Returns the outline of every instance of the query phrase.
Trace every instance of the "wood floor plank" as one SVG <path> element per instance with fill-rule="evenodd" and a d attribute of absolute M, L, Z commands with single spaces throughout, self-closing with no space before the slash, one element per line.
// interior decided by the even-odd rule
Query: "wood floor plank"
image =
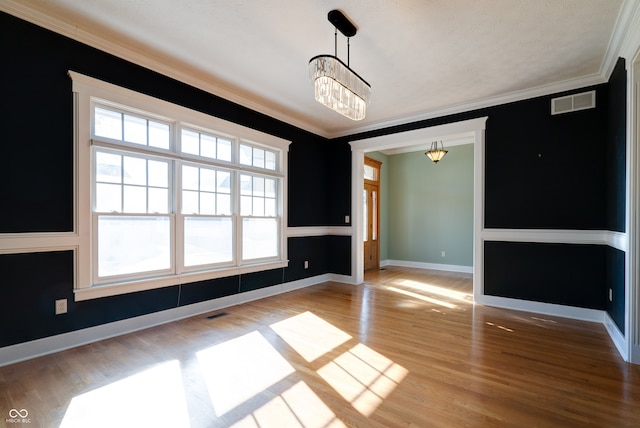
<path fill-rule="evenodd" d="M 357 286 L 329 282 L 72 349 L 63 352 L 0 368 L 0 421 L 5 422 L 11 409 L 27 409 L 31 427 L 169 426 L 174 427 L 385 427 L 532 426 L 543 427 L 597 426 L 608 427 L 640 426 L 640 367 L 623 362 L 601 324 L 473 305 L 471 275 L 389 267 L 366 274 L 365 284 Z"/>

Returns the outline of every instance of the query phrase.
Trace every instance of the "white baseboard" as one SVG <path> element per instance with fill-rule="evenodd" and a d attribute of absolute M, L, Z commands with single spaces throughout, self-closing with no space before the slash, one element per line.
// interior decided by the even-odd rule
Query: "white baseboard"
<path fill-rule="evenodd" d="M 355 284 L 352 276 L 333 274 L 325 274 L 317 276 L 215 299 L 101 325 L 0 348 L 0 367 L 106 339 L 209 312 L 307 287 L 329 281 Z M 629 361 L 624 337 L 608 314 L 604 311 L 500 297 L 484 295 L 475 303 L 484 305 L 580 320 L 602 323 L 624 360 Z"/>
<path fill-rule="evenodd" d="M 474 303 L 490 306 L 553 316 L 592 322 L 604 323 L 605 311 L 553 304 L 487 295 L 483 295 Z"/>
<path fill-rule="evenodd" d="M 317 276 L 233 295 L 188 305 L 101 325 L 0 348 L 0 367 L 72 348 L 159 325 L 259 299 L 333 280 L 340 281 L 328 274 Z"/>
<path fill-rule="evenodd" d="M 603 323 L 611 339 L 624 360 L 629 362 L 629 357 L 628 353 L 627 344 L 624 335 L 620 331 L 615 323 L 608 313 L 605 310 Z"/>
<path fill-rule="evenodd" d="M 430 269 L 444 271 L 456 272 L 465 273 L 473 273 L 473 266 L 452 265 L 448 264 L 440 264 L 420 262 L 397 260 L 385 260 L 380 262 L 380 267 L 389 266 L 409 267 L 413 268 Z"/>

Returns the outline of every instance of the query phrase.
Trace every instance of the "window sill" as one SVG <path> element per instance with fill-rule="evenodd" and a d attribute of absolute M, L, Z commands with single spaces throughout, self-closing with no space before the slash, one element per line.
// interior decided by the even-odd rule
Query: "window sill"
<path fill-rule="evenodd" d="M 141 280 L 137 280 L 101 285 L 96 285 L 84 288 L 78 288 L 74 290 L 74 301 L 82 301 L 136 292 L 149 290 L 194 282 L 214 279 L 244 274 L 281 268 L 288 266 L 288 260 L 283 261 L 275 261 L 238 267 L 198 272 L 189 272 L 180 274 Z"/>

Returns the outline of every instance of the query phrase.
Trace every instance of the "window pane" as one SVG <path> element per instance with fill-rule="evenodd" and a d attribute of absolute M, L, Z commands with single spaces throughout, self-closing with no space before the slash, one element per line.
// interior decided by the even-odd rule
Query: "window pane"
<path fill-rule="evenodd" d="M 202 168 L 200 170 L 200 191 L 207 191 L 214 192 L 216 187 L 215 182 L 216 171 L 208 169 Z"/>
<path fill-rule="evenodd" d="M 271 170 L 276 170 L 276 157 L 275 153 L 266 150 L 265 155 L 265 168 Z"/>
<path fill-rule="evenodd" d="M 253 166 L 261 168 L 264 168 L 265 164 L 265 151 L 261 149 L 253 148 Z"/>
<path fill-rule="evenodd" d="M 207 135 L 201 134 L 201 140 L 200 155 L 206 157 L 212 158 L 216 158 L 216 138 Z"/>
<path fill-rule="evenodd" d="M 271 257 L 276 257 L 278 254 L 278 224 L 276 219 L 257 219 L 253 218 L 249 219 L 244 218 L 242 227 L 243 241 L 242 253 L 244 260 Z"/>
<path fill-rule="evenodd" d="M 148 185 L 156 187 L 168 187 L 168 163 L 164 162 L 149 160 L 148 163 Z"/>
<path fill-rule="evenodd" d="M 264 178 L 260 177 L 253 177 L 253 195 L 256 196 L 264 196 L 265 180 Z"/>
<path fill-rule="evenodd" d="M 199 134 L 195 132 L 187 130 L 182 130 L 181 139 L 181 148 L 182 152 L 187 153 L 198 155 L 199 153 Z"/>
<path fill-rule="evenodd" d="M 276 181 L 273 179 L 265 179 L 265 195 L 266 197 L 275 198 L 276 196 Z"/>
<path fill-rule="evenodd" d="M 122 204 L 121 185 L 97 183 L 96 186 L 96 212 L 122 212 Z"/>
<path fill-rule="evenodd" d="M 246 165 L 252 165 L 252 146 L 240 145 L 240 163 Z"/>
<path fill-rule="evenodd" d="M 253 210 L 252 215 L 255 216 L 264 216 L 265 211 L 264 206 L 265 202 L 264 198 L 258 197 L 253 197 L 253 202 L 252 200 L 253 206 Z"/>
<path fill-rule="evenodd" d="M 200 218 L 186 217 L 184 227 L 185 232 L 184 245 L 185 250 L 184 254 L 185 266 L 192 266 L 228 262 L 233 261 L 233 221 L 229 218 Z"/>
<path fill-rule="evenodd" d="M 199 214 L 199 192 L 195 191 L 182 191 L 182 214 Z"/>
<path fill-rule="evenodd" d="M 128 142 L 144 145 L 147 145 L 147 120 L 142 118 L 137 117 L 128 115 L 124 115 L 124 140 Z"/>
<path fill-rule="evenodd" d="M 168 189 L 150 188 L 148 190 L 148 213 L 160 213 L 164 214 L 168 213 Z"/>
<path fill-rule="evenodd" d="M 275 217 L 276 215 L 276 200 L 274 199 L 265 199 L 265 211 L 264 215 L 266 216 Z"/>
<path fill-rule="evenodd" d="M 375 168 L 369 165 L 364 165 L 364 178 L 370 180 L 376 180 Z"/>
<path fill-rule="evenodd" d="M 210 193 L 200 192 L 200 207 L 199 214 L 215 214 L 215 193 Z"/>
<path fill-rule="evenodd" d="M 151 121 L 148 122 L 149 128 L 149 146 L 165 149 L 170 149 L 170 128 L 168 124 Z"/>
<path fill-rule="evenodd" d="M 122 114 L 118 112 L 105 109 L 96 106 L 95 110 L 94 123 L 95 129 L 94 131 L 96 136 L 100 136 L 118 140 L 122 140 Z"/>
<path fill-rule="evenodd" d="M 363 191 L 363 239 L 366 243 L 368 240 L 368 214 L 367 195 L 367 191 L 365 188 Z"/>
<path fill-rule="evenodd" d="M 231 148 L 232 146 L 231 141 L 218 139 L 217 144 L 217 158 L 220 160 L 231 162 Z"/>
<path fill-rule="evenodd" d="M 241 190 L 241 194 L 244 195 L 251 195 L 252 193 L 252 177 L 247 175 L 242 174 L 240 178 L 241 183 L 240 184 Z"/>
<path fill-rule="evenodd" d="M 123 212 L 128 213 L 147 213 L 146 202 L 146 187 L 134 186 L 124 186 Z"/>
<path fill-rule="evenodd" d="M 377 209 L 378 211 L 377 204 L 377 192 L 373 190 L 372 195 L 372 240 L 375 241 L 377 240 L 377 231 L 378 227 L 377 222 Z"/>
<path fill-rule="evenodd" d="M 252 197 L 248 196 L 242 196 L 241 199 L 241 215 L 252 215 Z"/>
<path fill-rule="evenodd" d="M 199 190 L 199 168 L 187 166 L 182 166 L 182 188 L 190 190 Z"/>
<path fill-rule="evenodd" d="M 231 193 L 231 175 L 229 172 L 221 171 L 217 171 L 217 186 L 216 191 L 220 193 Z"/>
<path fill-rule="evenodd" d="M 171 233 L 170 219 L 166 217 L 124 217 L 98 216 L 98 276 L 103 277 L 170 269 L 171 265 L 170 247 L 171 239 Z"/>
<path fill-rule="evenodd" d="M 146 165 L 147 161 L 144 159 L 132 157 L 124 156 L 124 183 L 129 184 L 146 185 L 147 176 Z"/>
<path fill-rule="evenodd" d="M 231 215 L 231 199 L 230 195 L 224 194 L 217 194 L 217 204 L 216 215 Z"/>
<path fill-rule="evenodd" d="M 96 152 L 96 181 L 100 182 L 121 183 L 121 162 L 122 156 L 100 152 Z"/>

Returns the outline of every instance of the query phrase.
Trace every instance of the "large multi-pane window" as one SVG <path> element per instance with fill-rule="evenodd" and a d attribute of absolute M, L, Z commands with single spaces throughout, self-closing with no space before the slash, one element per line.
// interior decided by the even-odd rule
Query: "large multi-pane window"
<path fill-rule="evenodd" d="M 284 177 L 281 169 L 282 151 L 264 144 L 245 141 L 238 137 L 133 109 L 125 106 L 98 102 L 91 102 L 92 134 L 91 165 L 93 284 L 106 284 L 132 280 L 237 268 L 282 259 L 282 181 Z"/>

